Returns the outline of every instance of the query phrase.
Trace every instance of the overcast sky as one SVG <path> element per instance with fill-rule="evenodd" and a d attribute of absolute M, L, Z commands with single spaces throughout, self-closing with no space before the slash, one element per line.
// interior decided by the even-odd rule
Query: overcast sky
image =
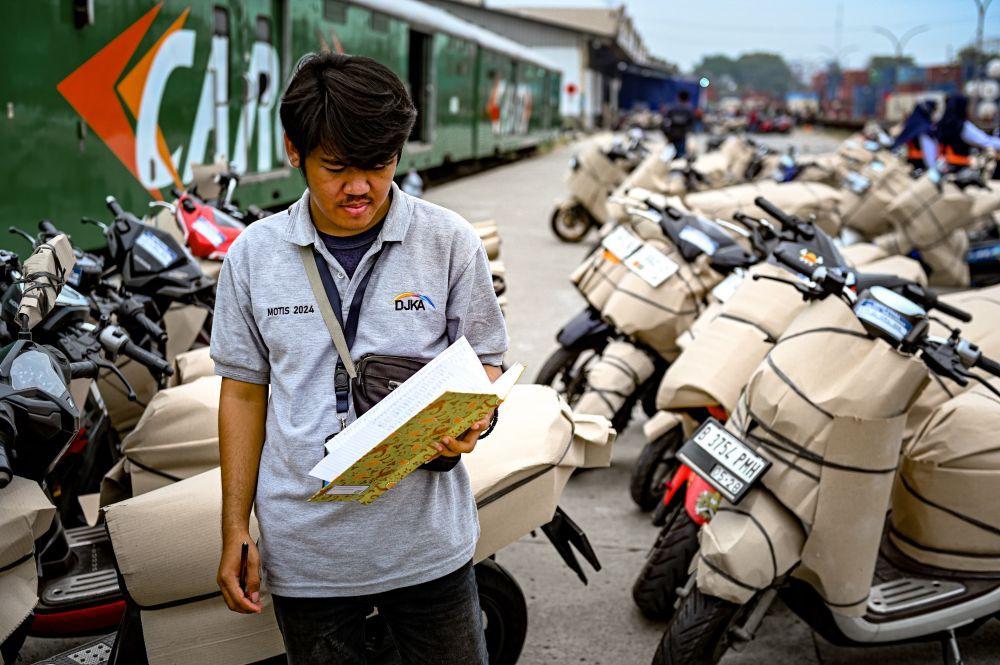
<path fill-rule="evenodd" d="M 733 56 L 749 51 L 763 50 L 781 53 L 787 59 L 814 66 L 831 57 L 829 51 L 836 48 L 835 27 L 838 4 L 842 6 L 843 26 L 841 41 L 842 62 L 849 68 L 863 67 L 871 54 L 892 54 L 893 48 L 888 38 L 873 31 L 871 26 L 880 25 L 900 36 L 912 27 L 930 25 L 930 31 L 914 36 L 904 50 L 921 64 L 938 64 L 974 40 L 977 21 L 975 0 L 699 0 L 625 0 L 624 4 L 651 52 L 679 65 L 686 71 L 705 54 L 722 53 Z M 523 6 L 612 7 L 622 3 L 599 0 L 486 0 L 489 6 Z M 1000 2 L 994 2 L 986 16 L 986 39 L 1000 37 Z"/>

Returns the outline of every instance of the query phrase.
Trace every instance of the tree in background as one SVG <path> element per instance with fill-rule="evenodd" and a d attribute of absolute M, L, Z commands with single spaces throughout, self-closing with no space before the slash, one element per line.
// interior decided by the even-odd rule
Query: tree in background
<path fill-rule="evenodd" d="M 721 54 L 706 55 L 693 69 L 695 76 L 708 78 L 711 82 L 729 79 L 735 82 L 740 92 L 752 91 L 769 93 L 782 97 L 790 91 L 801 87 L 801 83 L 797 80 L 789 66 L 780 55 L 766 52 L 754 52 L 740 55 L 737 60 Z"/>

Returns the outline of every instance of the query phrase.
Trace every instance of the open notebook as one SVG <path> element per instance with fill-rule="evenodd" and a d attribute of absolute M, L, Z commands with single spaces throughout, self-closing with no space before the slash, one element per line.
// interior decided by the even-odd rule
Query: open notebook
<path fill-rule="evenodd" d="M 438 453 L 434 445 L 446 436 L 456 437 L 466 431 L 475 422 L 484 418 L 505 399 L 525 368 L 519 362 L 509 369 L 495 382 L 490 382 L 479 359 L 463 336 L 326 444 L 327 455 L 310 471 L 310 475 L 329 482 L 308 501 L 355 501 L 368 505 Z"/>

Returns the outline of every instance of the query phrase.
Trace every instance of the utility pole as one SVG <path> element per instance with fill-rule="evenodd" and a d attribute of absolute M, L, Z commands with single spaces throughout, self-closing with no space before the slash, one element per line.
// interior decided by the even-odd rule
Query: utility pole
<path fill-rule="evenodd" d="M 977 8 L 978 17 L 976 39 L 977 59 L 976 78 L 981 79 L 984 75 L 985 59 L 983 51 L 984 47 L 984 28 L 986 11 L 993 0 L 974 0 L 976 4 Z"/>
<path fill-rule="evenodd" d="M 898 38 L 893 32 L 886 28 L 881 26 L 874 26 L 874 31 L 887 37 L 892 43 L 895 51 L 894 62 L 894 90 L 899 83 L 899 71 L 906 43 L 913 37 L 930 29 L 928 25 L 920 25 L 910 29 Z M 976 0 L 977 3 L 984 0 Z M 993 0 L 986 0 L 987 3 Z"/>

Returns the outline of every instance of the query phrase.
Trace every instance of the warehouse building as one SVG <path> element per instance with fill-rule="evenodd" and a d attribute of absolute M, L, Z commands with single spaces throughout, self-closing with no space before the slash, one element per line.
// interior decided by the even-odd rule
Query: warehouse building
<path fill-rule="evenodd" d="M 562 73 L 560 108 L 564 121 L 585 128 L 610 125 L 618 115 L 619 108 L 629 109 L 635 103 L 644 103 L 655 110 L 669 95 L 673 85 L 670 71 L 651 55 L 623 6 L 615 8 L 505 8 L 487 7 L 477 0 L 426 0 L 431 4 L 447 10 L 457 16 L 530 47 L 538 54 L 557 65 Z"/>

